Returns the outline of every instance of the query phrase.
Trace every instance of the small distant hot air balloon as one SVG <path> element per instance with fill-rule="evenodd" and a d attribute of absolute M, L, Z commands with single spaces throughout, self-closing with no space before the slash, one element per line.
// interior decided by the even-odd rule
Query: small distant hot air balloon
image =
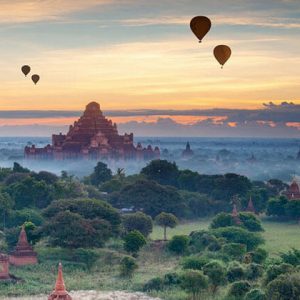
<path fill-rule="evenodd" d="M 34 74 L 34 76 L 33 74 L 31 78 L 34 83 L 34 84 L 38 84 L 36 83 L 40 80 L 40 76 L 36 74 Z"/>
<path fill-rule="evenodd" d="M 224 65 L 228 60 L 231 56 L 231 52 L 232 54 L 230 47 L 226 45 L 220 45 L 216 47 L 215 47 L 214 51 L 214 55 L 218 62 L 221 64 L 222 68 L 223 68 Z"/>
<path fill-rule="evenodd" d="M 21 71 L 22 69 L 22 73 L 26 76 L 25 77 L 29 74 L 31 69 L 30 66 L 26 65 L 24 65 L 23 67 L 22 65 Z"/>
<path fill-rule="evenodd" d="M 196 36 L 199 40 L 199 42 L 202 42 L 202 40 L 210 30 L 211 28 L 211 23 L 210 19 L 204 16 L 197 16 L 193 18 L 190 23 L 190 27 L 192 31 Z"/>

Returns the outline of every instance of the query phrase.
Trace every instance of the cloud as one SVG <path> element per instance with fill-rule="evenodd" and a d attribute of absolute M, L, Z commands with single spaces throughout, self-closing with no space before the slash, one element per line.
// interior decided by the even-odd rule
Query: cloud
<path fill-rule="evenodd" d="M 254 17 L 242 16 L 242 17 L 218 15 L 213 15 L 209 16 L 212 21 L 213 25 L 219 25 L 242 26 L 246 26 L 267 27 L 271 28 L 294 29 L 300 29 L 300 23 L 298 18 L 287 18 L 265 17 Z M 179 25 L 188 26 L 191 19 L 191 15 L 184 16 L 161 16 L 152 18 L 138 18 L 121 20 L 120 22 L 124 25 L 131 26 L 145 26 L 168 25 Z"/>
<path fill-rule="evenodd" d="M 24 23 L 31 22 L 46 21 L 61 20 L 62 16 L 71 14 L 80 11 L 92 8 L 98 6 L 112 3 L 117 1 L 111 0 L 12 0 L 0 0 L 0 23 Z"/>

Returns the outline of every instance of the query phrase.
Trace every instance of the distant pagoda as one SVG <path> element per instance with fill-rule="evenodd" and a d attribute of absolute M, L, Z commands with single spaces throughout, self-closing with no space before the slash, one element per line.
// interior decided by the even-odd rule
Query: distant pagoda
<path fill-rule="evenodd" d="M 233 207 L 232 213 L 231 215 L 235 224 L 237 225 L 241 225 L 241 220 L 240 220 L 236 204 L 234 204 Z"/>
<path fill-rule="evenodd" d="M 30 146 L 26 146 L 24 150 L 26 158 L 37 159 L 76 159 L 80 158 L 99 159 L 144 159 L 149 160 L 160 157 L 160 151 L 158 147 L 152 148 L 151 145 L 145 148 L 139 143 L 136 147 L 133 142 L 133 133 L 121 135 L 119 135 L 116 124 L 106 118 L 100 109 L 100 105 L 96 102 L 92 102 L 87 105 L 82 116 L 70 126 L 67 134 L 52 135 L 52 143 L 43 148 L 38 148 L 34 145 Z"/>
<path fill-rule="evenodd" d="M 14 251 L 10 254 L 9 258 L 9 262 L 14 265 L 19 266 L 27 265 L 32 264 L 36 264 L 37 262 L 37 253 L 33 251 L 33 250 L 32 246 L 28 243 L 26 232 L 24 226 L 22 226 L 22 227 L 17 245 Z"/>
<path fill-rule="evenodd" d="M 288 189 L 283 194 L 290 200 L 300 200 L 300 189 L 298 184 L 295 179 L 293 181 Z"/>
<path fill-rule="evenodd" d="M 247 207 L 246 211 L 251 213 L 256 214 L 256 212 L 252 199 L 252 197 L 250 197 Z"/>
<path fill-rule="evenodd" d="M 4 281 L 10 279 L 9 270 L 9 260 L 8 256 L 2 253 L 0 253 L 0 281 Z"/>
<path fill-rule="evenodd" d="M 194 153 L 191 149 L 190 143 L 188 142 L 187 142 L 185 150 L 183 150 L 182 155 L 183 158 L 189 158 L 193 156 L 194 154 Z"/>

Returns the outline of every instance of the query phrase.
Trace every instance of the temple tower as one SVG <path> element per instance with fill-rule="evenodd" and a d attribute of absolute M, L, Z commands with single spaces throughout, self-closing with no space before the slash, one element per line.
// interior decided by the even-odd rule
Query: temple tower
<path fill-rule="evenodd" d="M 71 296 L 68 293 L 66 289 L 63 277 L 62 265 L 60 262 L 58 268 L 58 273 L 56 282 L 55 287 L 53 291 L 48 298 L 48 300 L 72 300 Z"/>
<path fill-rule="evenodd" d="M 36 264 L 37 262 L 37 253 L 33 251 L 33 250 L 32 246 L 28 243 L 26 231 L 24 226 L 22 226 L 22 227 L 17 245 L 14 251 L 10 254 L 9 258 L 9 262 L 14 265 L 19 266 L 27 265 L 32 264 Z"/>
<path fill-rule="evenodd" d="M 238 212 L 236 205 L 235 203 L 233 206 L 232 217 L 236 225 L 241 225 L 241 221 L 239 217 Z"/>
<path fill-rule="evenodd" d="M 250 197 L 246 211 L 249 212 L 254 213 L 252 214 L 256 214 L 255 208 L 252 200 L 252 197 Z"/>

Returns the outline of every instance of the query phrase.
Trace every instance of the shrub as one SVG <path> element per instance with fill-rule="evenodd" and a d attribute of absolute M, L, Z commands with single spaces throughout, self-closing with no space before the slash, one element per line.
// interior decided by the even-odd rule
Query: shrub
<path fill-rule="evenodd" d="M 240 264 L 236 263 L 233 264 L 228 267 L 227 276 L 227 278 L 229 282 L 233 282 L 244 279 L 245 277 L 245 270 Z"/>
<path fill-rule="evenodd" d="M 130 278 L 132 277 L 134 272 L 138 267 L 138 266 L 135 259 L 133 257 L 129 256 L 126 256 L 122 258 L 120 264 L 120 275 L 124 277 L 128 277 Z"/>
<path fill-rule="evenodd" d="M 124 250 L 130 253 L 137 253 L 147 242 L 145 238 L 139 231 L 135 230 L 134 230 L 125 236 L 124 241 Z"/>
<path fill-rule="evenodd" d="M 164 282 L 160 277 L 156 277 L 151 279 L 146 283 L 144 284 L 143 289 L 144 292 L 157 291 L 162 290 L 164 286 Z"/>
<path fill-rule="evenodd" d="M 262 290 L 258 289 L 253 289 L 251 290 L 246 294 L 244 299 L 247 300 L 265 300 L 267 299 L 265 294 Z"/>
<path fill-rule="evenodd" d="M 206 249 L 210 244 L 214 244 L 215 243 L 217 239 L 211 232 L 203 230 L 199 231 L 197 231 L 191 232 L 190 237 L 190 247 L 196 252 L 202 251 Z"/>
<path fill-rule="evenodd" d="M 246 271 L 246 276 L 248 280 L 255 280 L 262 276 L 264 272 L 263 266 L 259 264 L 253 263 L 252 263 L 248 265 Z"/>
<path fill-rule="evenodd" d="M 26 208 L 25 208 L 21 210 L 10 211 L 7 217 L 6 224 L 7 228 L 18 227 L 16 226 L 21 226 L 26 222 L 30 222 L 34 223 L 37 227 L 43 224 L 44 220 L 41 214 L 38 210 Z"/>
<path fill-rule="evenodd" d="M 294 267 L 290 264 L 283 263 L 279 265 L 272 265 L 267 269 L 266 276 L 266 281 L 267 283 L 277 278 L 279 275 L 288 273 L 292 272 L 293 268 Z"/>
<path fill-rule="evenodd" d="M 264 242 L 263 238 L 257 233 L 250 232 L 245 229 L 237 227 L 227 227 L 223 228 L 220 228 L 212 230 L 212 232 L 215 236 L 224 238 L 229 242 L 234 243 L 245 244 L 246 246 L 248 251 L 256 249 L 259 245 L 263 244 Z"/>
<path fill-rule="evenodd" d="M 258 232 L 263 231 L 263 229 L 260 221 L 254 214 L 246 212 L 241 212 L 243 213 L 239 213 L 239 217 L 242 223 L 243 227 L 252 232 Z"/>
<path fill-rule="evenodd" d="M 290 264 L 294 266 L 296 266 L 300 265 L 300 250 L 294 249 L 291 250 L 286 253 L 283 253 L 280 255 L 283 261 L 284 262 Z"/>
<path fill-rule="evenodd" d="M 182 235 L 178 235 L 176 236 L 175 236 L 169 241 L 168 245 L 168 249 L 173 252 L 177 254 L 182 254 L 187 250 L 188 244 L 189 239 L 188 236 Z"/>
<path fill-rule="evenodd" d="M 138 213 L 129 214 L 124 216 L 123 219 L 123 224 L 124 228 L 127 233 L 134 230 L 138 230 L 140 232 L 146 237 L 152 232 L 153 227 L 152 218 L 141 212 L 136 212 Z"/>
<path fill-rule="evenodd" d="M 168 273 L 164 275 L 164 285 L 168 286 L 173 285 L 177 285 L 181 283 L 181 281 L 180 277 L 177 273 L 173 272 L 174 273 Z"/>
<path fill-rule="evenodd" d="M 209 280 L 212 286 L 212 291 L 215 292 L 218 286 L 220 286 L 226 283 L 227 280 L 226 275 L 226 269 L 222 263 L 218 261 L 211 261 L 203 267 L 203 273 L 209 277 Z"/>
<path fill-rule="evenodd" d="M 224 254 L 229 256 L 230 258 L 238 260 L 242 259 L 243 257 L 246 253 L 246 247 L 244 244 L 234 243 L 229 243 L 224 245 L 222 250 Z"/>
<path fill-rule="evenodd" d="M 54 246 L 59 246 L 65 248 L 71 248 L 69 249 L 79 248 L 102 247 L 105 241 L 106 241 L 113 235 L 110 223 L 102 219 L 84 219 L 81 215 L 67 211 L 62 211 L 54 217 L 50 219 L 48 223 L 44 225 L 42 230 L 44 234 L 49 236 L 51 245 Z"/>
<path fill-rule="evenodd" d="M 260 248 L 255 249 L 257 250 L 251 252 L 252 263 L 253 262 L 259 264 L 261 264 L 265 262 L 268 256 L 268 252 L 264 249 Z"/>
<path fill-rule="evenodd" d="M 209 261 L 209 259 L 205 256 L 199 256 L 201 257 L 194 256 L 190 256 L 186 258 L 185 258 L 182 263 L 183 269 L 189 269 L 198 270 L 202 270 L 203 266 L 207 264 Z"/>
<path fill-rule="evenodd" d="M 279 276 L 268 284 L 266 289 L 267 299 L 274 300 L 299 300 L 300 298 L 300 273 L 296 273 L 292 274 L 287 274 Z"/>
<path fill-rule="evenodd" d="M 199 271 L 193 270 L 184 273 L 181 277 L 181 285 L 183 289 L 192 294 L 194 298 L 203 290 L 207 289 L 208 285 L 208 280 L 207 276 L 203 275 L 203 273 Z"/>
<path fill-rule="evenodd" d="M 213 219 L 210 225 L 211 228 L 214 229 L 218 228 L 223 227 L 233 226 L 235 224 L 233 219 L 231 215 L 232 214 L 222 212 L 218 214 L 217 214 Z"/>
<path fill-rule="evenodd" d="M 250 290 L 251 286 L 248 281 L 236 281 L 238 282 L 234 282 L 231 286 L 228 293 L 229 296 L 235 297 L 238 299 L 242 299 L 249 290 Z"/>

